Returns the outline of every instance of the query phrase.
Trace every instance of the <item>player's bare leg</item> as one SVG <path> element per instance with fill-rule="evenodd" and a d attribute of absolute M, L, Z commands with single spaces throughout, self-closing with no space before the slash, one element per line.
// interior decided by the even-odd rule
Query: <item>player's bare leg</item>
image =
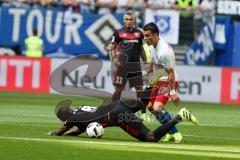
<path fill-rule="evenodd" d="M 153 107 L 153 103 L 149 102 L 147 106 L 148 109 L 152 109 Z"/>
<path fill-rule="evenodd" d="M 115 86 L 115 91 L 112 97 L 112 102 L 119 100 L 120 100 L 121 94 L 124 88 L 125 87 L 119 86 Z"/>
<path fill-rule="evenodd" d="M 139 86 L 135 86 L 136 93 L 138 98 L 141 97 L 143 89 L 143 86 L 141 85 L 137 85 Z M 141 110 L 142 116 L 141 114 L 141 119 L 145 120 L 149 120 L 147 119 L 146 108 L 144 108 Z"/>
<path fill-rule="evenodd" d="M 135 90 L 136 90 L 137 97 L 140 97 L 142 93 L 143 89 L 143 86 L 141 85 L 137 85 L 139 86 L 135 86 Z"/>
<path fill-rule="evenodd" d="M 164 104 L 161 102 L 154 102 L 153 109 L 155 111 L 158 113 L 160 113 L 164 108 L 165 104 Z"/>

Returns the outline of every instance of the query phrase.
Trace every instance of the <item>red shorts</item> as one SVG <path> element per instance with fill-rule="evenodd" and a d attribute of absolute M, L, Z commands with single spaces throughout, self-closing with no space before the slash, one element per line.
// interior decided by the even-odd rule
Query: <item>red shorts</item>
<path fill-rule="evenodd" d="M 169 84 L 169 82 L 167 81 L 159 81 L 153 86 L 150 98 L 150 101 L 153 105 L 155 101 L 156 102 L 163 102 L 161 103 L 166 104 L 168 101 L 170 97 L 170 89 L 171 91 Z M 178 81 L 176 81 L 175 84 L 175 89 L 177 89 L 179 85 Z"/>

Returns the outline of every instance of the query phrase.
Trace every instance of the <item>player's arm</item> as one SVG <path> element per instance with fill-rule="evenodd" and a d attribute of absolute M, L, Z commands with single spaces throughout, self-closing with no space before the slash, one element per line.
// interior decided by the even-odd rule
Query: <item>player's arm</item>
<path fill-rule="evenodd" d="M 144 63 L 147 63 L 147 59 L 145 51 L 142 44 L 141 46 L 140 44 L 140 56 Z"/>
<path fill-rule="evenodd" d="M 52 131 L 51 130 L 48 134 L 52 136 L 61 136 L 62 135 L 70 129 L 70 128 L 64 125 L 63 126 L 56 130 Z"/>
<path fill-rule="evenodd" d="M 173 69 L 175 61 L 175 57 L 173 52 L 172 49 L 169 55 L 171 55 L 168 58 L 168 68 L 167 70 L 169 83 L 170 89 L 170 96 L 172 101 L 173 101 L 176 106 L 180 104 L 180 99 L 177 95 L 176 93 L 175 82 L 175 76 L 174 69 Z"/>
<path fill-rule="evenodd" d="M 74 128 L 71 130 L 63 134 L 65 136 L 77 136 L 86 131 L 83 129 L 81 129 L 77 127 L 75 128 Z"/>
<path fill-rule="evenodd" d="M 141 34 L 139 41 L 140 45 L 140 56 L 142 60 L 146 65 L 147 63 L 147 52 L 144 47 L 144 42 L 143 44 L 144 38 L 142 31 Z"/>
<path fill-rule="evenodd" d="M 116 65 L 120 64 L 119 63 L 117 56 L 117 47 L 119 42 L 119 38 L 117 30 L 116 33 L 115 31 L 112 37 L 112 41 L 110 42 L 112 42 L 111 49 L 111 59 L 114 63 Z"/>
<path fill-rule="evenodd" d="M 116 49 L 117 51 L 117 44 L 114 42 L 112 42 L 111 47 L 111 58 L 113 61 L 116 57 L 117 53 Z"/>
<path fill-rule="evenodd" d="M 111 48 L 111 59 L 114 63 L 114 60 L 118 59 L 117 58 L 117 44 L 116 43 L 112 43 Z"/>
<path fill-rule="evenodd" d="M 153 63 L 150 63 L 148 66 L 147 71 L 146 69 L 147 75 L 152 72 L 153 72 Z"/>

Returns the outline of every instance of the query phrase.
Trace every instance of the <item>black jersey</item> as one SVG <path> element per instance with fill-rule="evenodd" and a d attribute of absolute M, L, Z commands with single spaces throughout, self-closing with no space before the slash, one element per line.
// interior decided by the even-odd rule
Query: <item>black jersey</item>
<path fill-rule="evenodd" d="M 112 43 L 113 43 L 117 44 L 118 56 L 123 56 L 127 58 L 127 62 L 138 62 L 140 61 L 141 45 L 142 47 L 143 36 L 142 32 L 138 29 L 137 28 L 133 28 L 132 31 L 127 31 L 124 26 L 123 28 L 120 29 L 114 32 L 112 39 Z"/>
<path fill-rule="evenodd" d="M 65 126 L 71 127 L 76 126 L 80 128 L 86 128 L 88 124 L 93 122 L 97 122 L 103 125 L 103 127 L 106 127 L 110 125 L 115 125 L 119 118 L 119 113 L 134 113 L 137 111 L 138 111 L 144 107 L 144 105 L 139 101 L 131 100 L 129 101 L 124 102 L 122 101 L 116 101 L 108 105 L 99 107 L 95 110 L 85 111 L 80 108 L 77 108 L 73 110 L 73 115 L 66 120 L 65 122 Z"/>
<path fill-rule="evenodd" d="M 77 108 L 73 110 L 73 115 L 66 120 L 65 122 L 65 126 L 72 127 L 72 126 L 76 126 L 80 128 L 86 128 L 89 123 L 93 122 L 97 122 L 101 124 L 108 119 L 109 119 L 109 114 L 115 107 L 116 105 L 114 104 L 118 102 L 116 102 L 109 105 L 103 106 L 98 107 L 95 111 L 85 111 L 80 108 Z"/>
<path fill-rule="evenodd" d="M 65 127 L 70 128 L 76 125 L 79 129 L 80 133 L 83 133 L 86 129 L 87 125 L 93 122 L 97 122 L 100 123 L 105 129 L 105 127 L 116 126 L 121 128 L 126 132 L 132 136 L 142 141 L 146 141 L 147 134 L 149 133 L 149 129 L 144 125 L 141 119 L 134 115 L 135 112 L 140 110 L 144 106 L 141 101 L 130 100 L 132 101 L 117 101 L 106 106 L 101 106 L 96 110 L 94 111 L 90 110 L 91 112 L 86 111 L 82 111 L 80 108 L 73 110 L 73 115 L 65 121 Z"/>

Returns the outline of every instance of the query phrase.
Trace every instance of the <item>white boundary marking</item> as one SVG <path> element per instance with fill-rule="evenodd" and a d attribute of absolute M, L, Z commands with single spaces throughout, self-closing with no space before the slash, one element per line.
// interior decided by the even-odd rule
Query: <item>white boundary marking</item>
<path fill-rule="evenodd" d="M 39 138 L 17 137 L 6 137 L 0 136 L 0 139 L 12 140 L 31 141 L 40 142 L 61 143 L 59 144 L 66 143 L 70 143 L 74 146 L 79 147 L 81 143 L 81 147 L 83 147 L 83 145 L 89 145 L 86 147 L 92 147 L 97 150 L 99 145 L 100 149 L 110 150 L 135 151 L 141 152 L 164 153 L 172 154 L 191 155 L 195 155 L 205 157 L 209 157 L 234 158 L 239 159 L 240 157 L 240 148 L 232 148 L 228 146 L 208 146 L 200 145 L 170 144 L 151 143 L 139 142 L 129 142 L 109 141 L 109 142 L 98 140 L 89 141 L 79 140 L 73 140 L 53 139 Z M 93 146 L 88 146 L 91 145 Z"/>
<path fill-rule="evenodd" d="M 213 124 L 201 123 L 197 126 L 206 126 L 221 127 L 227 127 L 240 128 L 240 126 L 236 125 L 229 125 Z M 22 114 L 20 115 L 16 114 L 12 115 L 15 116 L 24 116 L 28 117 L 26 116 L 33 117 L 52 117 L 50 118 L 54 117 L 54 118 L 57 116 L 53 115 L 30 115 Z M 147 122 L 146 124 L 154 125 L 155 124 L 159 124 L 159 122 L 155 121 L 157 122 Z M 183 122 L 178 125 L 184 125 L 189 126 L 187 125 L 192 125 L 191 123 Z M 1 122 L 0 120 L 0 124 L 11 124 L 14 122 Z M 19 123 L 15 122 L 17 123 L 15 124 L 21 124 Z M 5 113 L 4 115 L 6 115 Z"/>
<path fill-rule="evenodd" d="M 52 117 L 50 118 L 54 117 L 54 118 L 57 116 L 53 115 L 39 114 L 38 115 L 30 114 L 0 114 L 0 115 L 7 116 L 18 116 L 31 117 Z"/>
<path fill-rule="evenodd" d="M 39 138 L 19 137 L 11 137 L 5 136 L 7 137 L 1 136 L 0 135 L 0 139 L 9 139 L 16 140 L 33 141 L 48 142 L 67 143 L 75 143 L 99 145 L 105 145 L 124 146 L 138 147 L 151 148 L 160 148 L 171 149 L 192 150 L 205 151 L 209 152 L 210 151 L 235 153 L 240 153 L 240 148 L 238 149 L 232 149 L 232 148 L 227 146 L 222 147 L 218 146 L 208 146 L 198 145 L 174 144 L 147 143 L 145 142 L 138 142 L 110 141 L 109 142 L 98 140 L 94 141 L 96 140 L 91 139 L 91 141 L 83 140 L 78 139 L 77 142 L 75 138 L 75 140 L 53 139 L 43 138 Z"/>
<path fill-rule="evenodd" d="M 35 115 L 31 114 L 6 114 L 0 113 L 0 115 L 9 116 L 17 116 L 32 117 L 45 117 L 54 118 L 57 117 L 53 114 L 38 114 L 40 115 L 33 114 Z M 233 125 L 227 124 L 229 125 L 217 124 L 201 123 L 200 122 L 199 126 L 207 126 L 222 127 L 231 127 L 240 128 L 240 125 Z M 154 121 L 152 122 L 146 122 L 146 124 L 152 124 L 150 125 L 159 124 L 159 122 L 154 119 Z M 183 122 L 179 125 L 192 125 L 192 124 L 187 122 Z M 0 123 L 1 125 L 1 121 Z"/>
<path fill-rule="evenodd" d="M 27 126 L 45 127 L 54 127 L 59 124 L 57 122 L 55 123 L 50 124 L 50 126 L 47 122 L 48 125 L 46 125 L 43 123 L 39 124 L 23 123 L 16 123 L 12 122 L 14 123 L 8 122 L 0 122 L 0 125 L 12 125 Z M 184 134 L 183 136 L 189 137 L 204 138 L 213 139 L 228 140 L 233 140 L 240 141 L 240 138 L 223 137 L 212 136 L 208 136 L 196 135 Z M 117 128 L 112 128 L 110 127 L 105 129 L 109 130 L 113 130 L 117 132 L 123 132 L 124 134 L 124 131 L 120 130 L 115 129 Z"/>
<path fill-rule="evenodd" d="M 217 139 L 226 140 L 239 140 L 240 142 L 240 138 L 235 138 L 225 137 L 221 137 L 209 136 L 205 136 L 195 135 L 191 135 L 185 134 L 184 136 L 190 137 L 203 138 Z"/>

